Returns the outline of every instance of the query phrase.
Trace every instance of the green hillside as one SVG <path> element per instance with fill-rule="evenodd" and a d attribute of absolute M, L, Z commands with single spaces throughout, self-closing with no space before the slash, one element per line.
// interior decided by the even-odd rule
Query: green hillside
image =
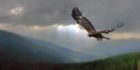
<path fill-rule="evenodd" d="M 72 64 L 68 65 L 68 64 L 63 66 L 63 70 L 138 70 L 139 69 L 140 70 L 139 67 L 140 69 L 140 53 L 130 53 L 132 54 L 127 54 L 114 57 L 102 60 L 93 61 L 93 62 L 82 63 Z"/>

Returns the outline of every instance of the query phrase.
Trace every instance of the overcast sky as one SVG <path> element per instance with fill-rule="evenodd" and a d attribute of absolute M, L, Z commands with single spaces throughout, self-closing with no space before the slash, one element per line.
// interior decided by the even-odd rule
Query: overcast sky
<path fill-rule="evenodd" d="M 140 36 L 140 0 L 0 0 L 0 29 L 1 29 L 13 32 L 24 36 L 31 37 L 37 39 L 49 41 L 60 46 L 71 49 L 76 51 L 92 53 L 97 55 L 97 51 L 99 51 L 98 54 L 103 55 L 107 52 L 113 53 L 112 51 L 117 49 L 116 48 L 109 48 L 117 45 L 115 44 L 121 44 L 119 48 L 127 48 L 121 51 L 127 51 L 128 48 L 126 47 L 129 43 L 134 44 L 134 41 L 139 42 Z M 78 8 L 82 11 L 83 15 L 89 19 L 98 31 L 99 30 L 108 29 L 121 22 L 125 24 L 124 28 L 119 29 L 113 33 L 105 36 L 107 36 L 112 38 L 112 40 L 110 41 L 105 40 L 101 42 L 96 41 L 96 39 L 87 37 L 87 33 L 82 27 L 78 26 L 72 18 L 70 14 L 71 14 L 71 10 L 74 6 L 78 6 Z M 140 49 L 140 44 L 136 42 L 134 48 L 129 47 L 129 49 Z M 98 46 L 102 46 L 107 48 L 108 50 L 103 51 L 104 48 L 99 49 Z M 119 53 L 120 49 L 117 50 L 119 51 L 114 52 L 115 53 Z M 124 42 L 122 43 L 118 43 L 118 41 Z M 101 53 L 99 52 L 104 51 Z"/>

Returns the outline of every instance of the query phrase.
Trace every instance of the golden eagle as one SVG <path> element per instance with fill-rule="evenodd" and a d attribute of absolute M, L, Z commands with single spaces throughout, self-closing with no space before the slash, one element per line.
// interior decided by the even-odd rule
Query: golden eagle
<path fill-rule="evenodd" d="M 72 11 L 71 15 L 74 20 L 85 29 L 86 29 L 87 33 L 88 31 L 88 36 L 91 37 L 93 37 L 97 39 L 98 41 L 104 39 L 110 40 L 110 38 L 108 38 L 102 35 L 102 33 L 108 34 L 108 33 L 112 32 L 117 28 L 119 28 L 123 26 L 125 24 L 119 24 L 121 25 L 117 24 L 117 26 L 113 26 L 115 27 L 107 30 L 100 31 L 96 31 L 96 30 L 92 24 L 87 18 L 83 16 L 80 10 L 76 7 L 75 6 L 72 10 Z"/>

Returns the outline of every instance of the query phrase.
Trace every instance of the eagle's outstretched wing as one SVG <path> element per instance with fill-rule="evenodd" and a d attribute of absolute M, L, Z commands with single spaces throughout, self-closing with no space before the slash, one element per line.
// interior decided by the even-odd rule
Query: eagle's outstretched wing
<path fill-rule="evenodd" d="M 99 31 L 96 33 L 103 33 L 107 34 L 116 30 L 117 29 L 118 29 L 124 26 L 124 23 L 118 23 L 117 25 L 112 28 L 105 30 Z"/>
<path fill-rule="evenodd" d="M 83 16 L 79 9 L 76 7 L 75 6 L 72 10 L 72 13 L 71 14 L 73 18 L 75 21 L 80 20 L 79 17 L 82 16 Z"/>
<path fill-rule="evenodd" d="M 72 9 L 72 13 L 71 14 L 74 20 L 84 28 L 88 31 L 89 34 L 94 33 L 96 33 L 96 31 L 94 27 L 90 21 L 85 17 L 84 17 L 80 11 L 77 7 L 75 7 Z"/>

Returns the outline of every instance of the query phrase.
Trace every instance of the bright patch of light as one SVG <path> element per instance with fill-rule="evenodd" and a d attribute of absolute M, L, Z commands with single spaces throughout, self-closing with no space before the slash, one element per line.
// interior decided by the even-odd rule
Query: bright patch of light
<path fill-rule="evenodd" d="M 72 24 L 70 25 L 60 25 L 57 27 L 59 31 L 67 32 L 78 33 L 83 31 L 81 30 L 79 25 L 77 24 Z"/>
<path fill-rule="evenodd" d="M 140 34 L 138 33 L 113 33 L 112 35 L 111 33 L 111 38 L 115 40 L 126 39 L 140 39 Z"/>
<path fill-rule="evenodd" d="M 6 29 L 4 30 L 8 29 L 9 26 L 10 28 L 11 24 L 0 23 L 0 29 Z"/>
<path fill-rule="evenodd" d="M 37 25 L 31 27 L 34 29 L 37 30 L 42 30 L 42 27 L 41 27 Z"/>
<path fill-rule="evenodd" d="M 10 12 L 11 15 L 15 15 L 16 16 L 22 14 L 23 10 L 23 7 L 22 6 L 18 6 L 16 7 L 11 9 Z"/>
<path fill-rule="evenodd" d="M 28 27 L 31 29 L 29 30 L 34 30 L 38 31 L 39 30 L 43 30 L 47 31 L 49 29 L 53 29 L 51 28 L 55 29 L 59 26 L 56 24 L 48 26 L 42 26 L 36 25 Z"/>

